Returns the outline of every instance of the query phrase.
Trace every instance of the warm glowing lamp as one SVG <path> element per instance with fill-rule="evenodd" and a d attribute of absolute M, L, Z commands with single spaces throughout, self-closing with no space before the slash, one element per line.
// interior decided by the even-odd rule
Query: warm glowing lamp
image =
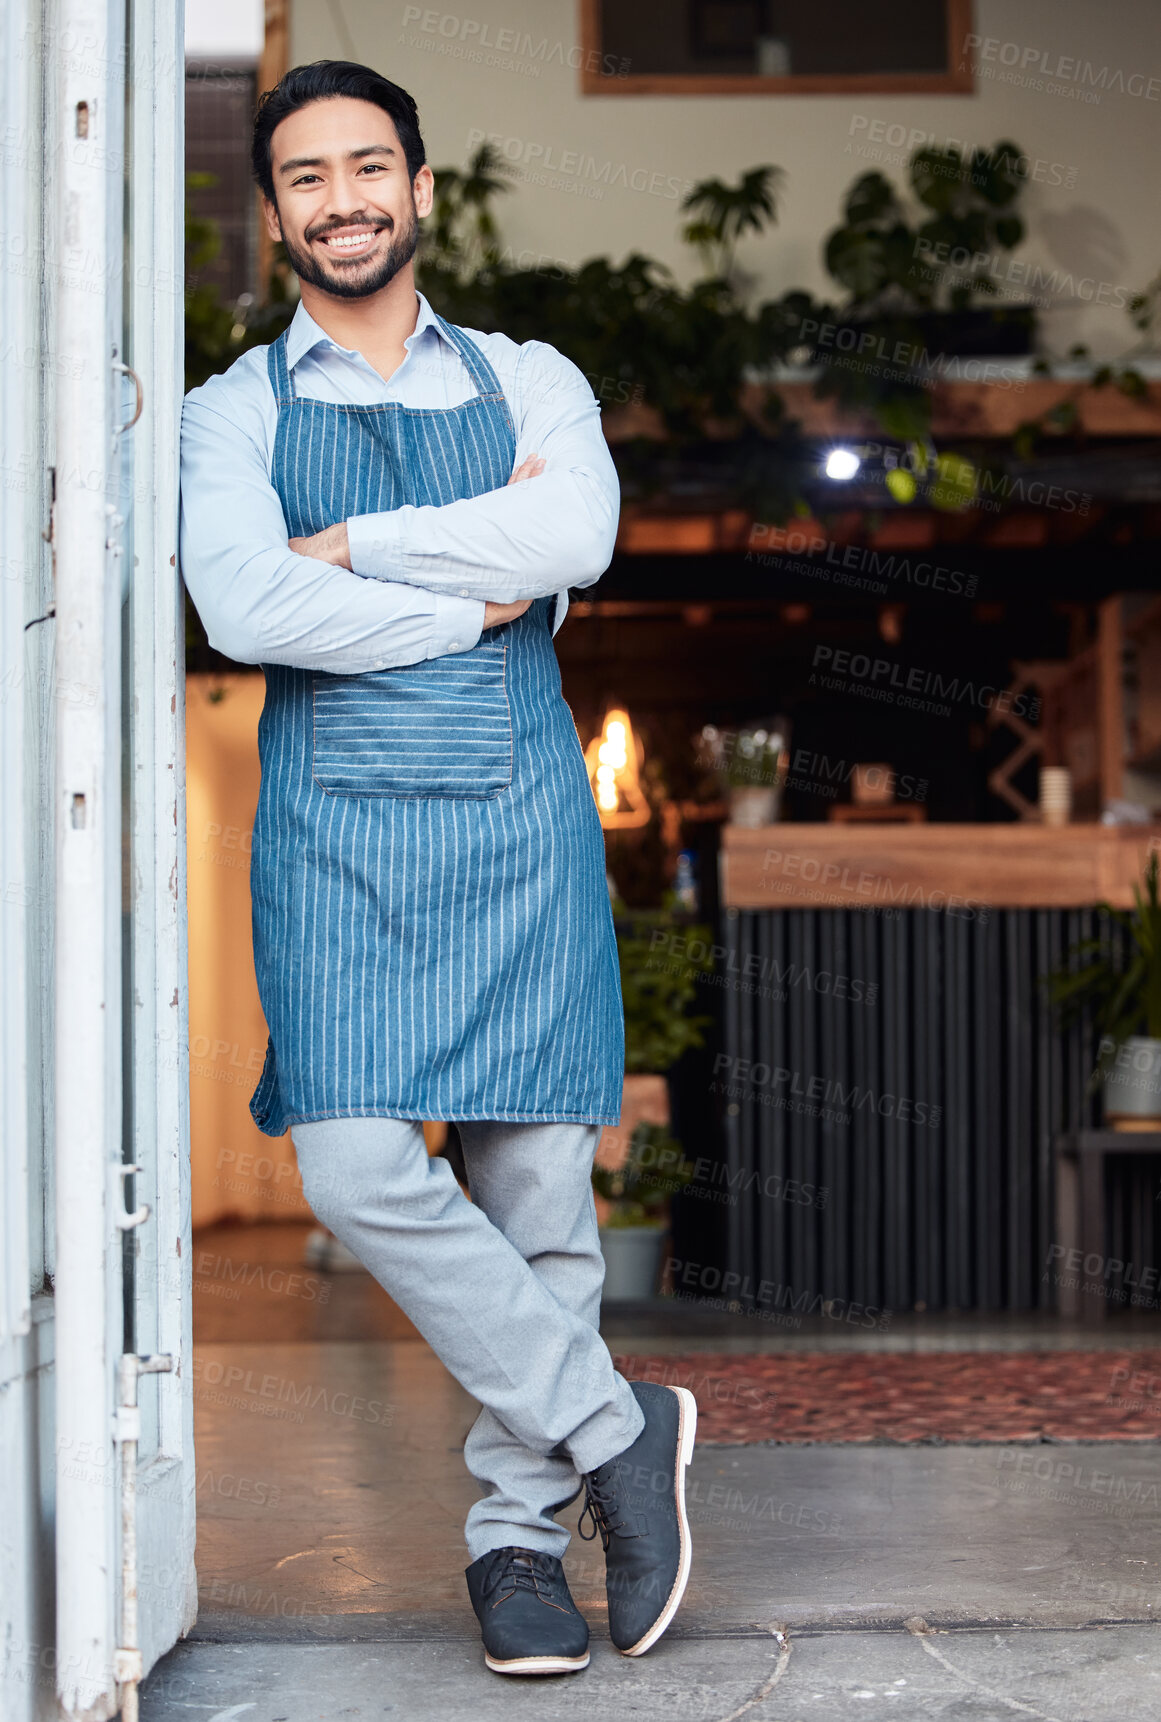
<path fill-rule="evenodd" d="M 586 765 L 603 828 L 611 829 L 643 826 L 651 817 L 651 810 L 639 783 L 639 745 L 634 735 L 628 713 L 621 708 L 612 708 L 606 713 L 600 733 L 591 740 L 585 753 Z"/>

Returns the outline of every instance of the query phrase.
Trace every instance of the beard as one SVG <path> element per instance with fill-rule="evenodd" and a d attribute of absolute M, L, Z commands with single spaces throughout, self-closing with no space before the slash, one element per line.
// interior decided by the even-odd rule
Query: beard
<path fill-rule="evenodd" d="M 391 234 L 386 250 L 372 258 L 329 266 L 309 248 L 309 241 L 301 247 L 283 232 L 283 242 L 288 260 L 299 279 L 337 298 L 359 299 L 373 295 L 385 287 L 414 256 L 419 238 L 418 218 L 413 199 L 410 211 L 403 226 L 397 230 L 389 218 L 353 220 L 340 225 L 376 225 L 381 232 L 385 227 Z M 315 229 L 312 238 L 331 230 L 324 227 Z"/>

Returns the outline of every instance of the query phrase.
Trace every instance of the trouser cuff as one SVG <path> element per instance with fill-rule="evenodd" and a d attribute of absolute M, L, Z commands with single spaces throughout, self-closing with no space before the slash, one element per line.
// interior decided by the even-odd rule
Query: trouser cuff
<path fill-rule="evenodd" d="M 577 1428 L 567 1443 L 569 1454 L 578 1472 L 582 1474 L 593 1471 L 625 1451 L 637 1438 L 644 1427 L 644 1415 L 627 1381 L 618 1375 L 619 1391 L 614 1405 L 603 1409 Z"/>

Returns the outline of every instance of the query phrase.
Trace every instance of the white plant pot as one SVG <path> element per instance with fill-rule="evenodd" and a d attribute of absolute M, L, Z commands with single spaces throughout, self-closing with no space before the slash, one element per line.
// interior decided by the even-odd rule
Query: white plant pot
<path fill-rule="evenodd" d="M 729 821 L 731 825 L 752 829 L 776 823 L 779 805 L 779 786 L 733 786 L 728 791 Z"/>
<path fill-rule="evenodd" d="M 667 1235 L 664 1227 L 642 1226 L 601 1227 L 599 1231 L 600 1243 L 605 1263 L 605 1277 L 602 1295 L 603 1301 L 622 1301 L 648 1299 L 656 1294 L 661 1263 L 662 1251 Z"/>
<path fill-rule="evenodd" d="M 1131 1036 L 1117 1048 L 1111 1066 L 1104 1080 L 1104 1108 L 1106 1120 L 1111 1124 L 1131 1128 L 1161 1127 L 1161 1040 L 1145 1036 Z"/>

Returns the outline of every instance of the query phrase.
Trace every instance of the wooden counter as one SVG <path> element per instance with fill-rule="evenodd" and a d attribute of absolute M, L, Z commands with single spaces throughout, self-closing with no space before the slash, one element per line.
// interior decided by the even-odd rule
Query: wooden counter
<path fill-rule="evenodd" d="M 1133 883 L 1141 877 L 1150 846 L 1161 845 L 1161 825 L 1127 827 L 1075 824 L 1053 830 L 1030 824 L 898 825 L 787 823 L 752 829 L 722 826 L 721 887 L 723 907 L 752 909 L 793 908 L 923 907 L 953 910 L 973 905 L 1022 908 L 1071 908 L 1107 901 L 1119 907 L 1131 907 Z"/>

